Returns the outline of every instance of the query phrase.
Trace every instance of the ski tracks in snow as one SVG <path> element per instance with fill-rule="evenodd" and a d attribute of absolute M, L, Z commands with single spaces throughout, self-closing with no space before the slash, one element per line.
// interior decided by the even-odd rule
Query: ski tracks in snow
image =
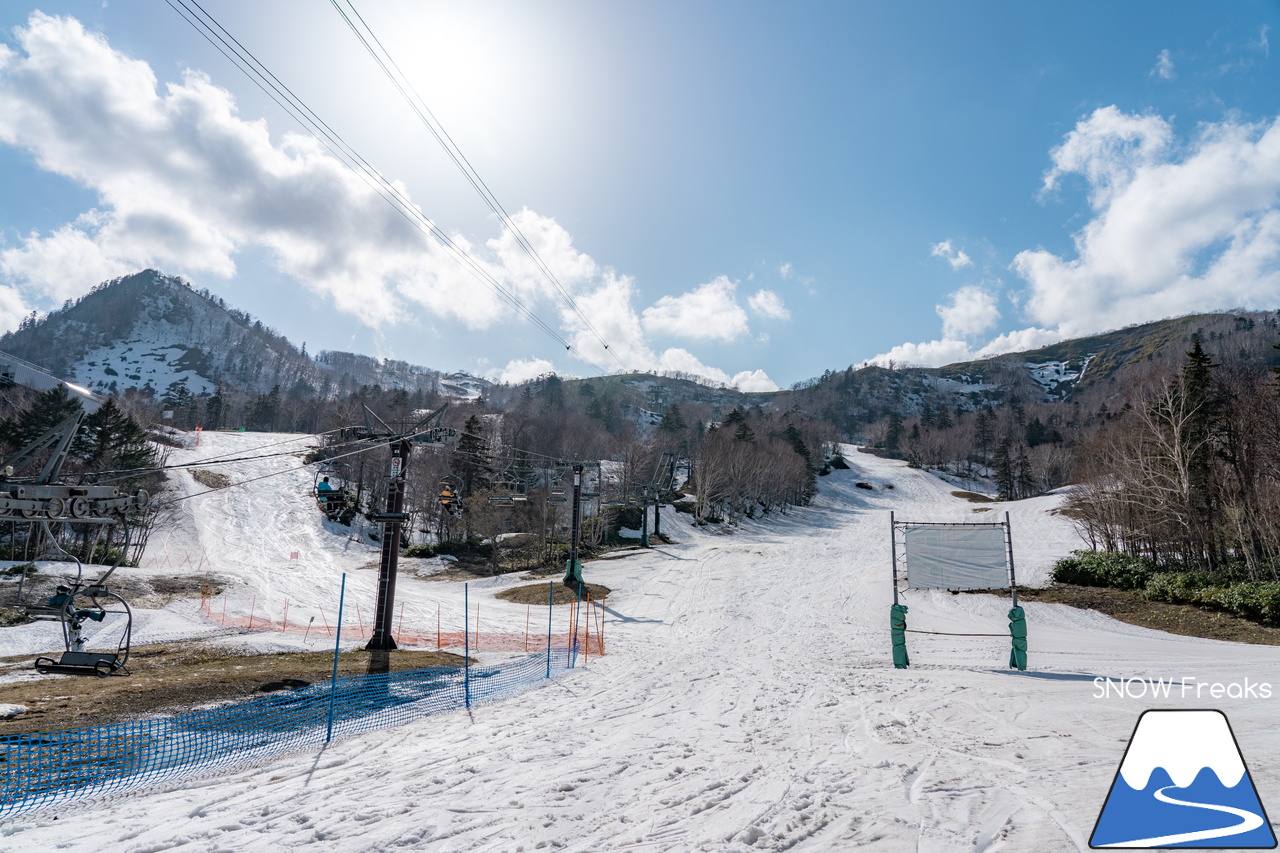
<path fill-rule="evenodd" d="M 914 668 L 894 671 L 888 660 L 889 509 L 905 520 L 975 520 L 974 505 L 950 496 L 951 487 L 897 462 L 851 453 L 852 470 L 826 477 L 815 506 L 744 523 L 731 535 L 690 527 L 687 515 L 664 514 L 663 527 L 678 542 L 622 559 L 587 564 L 587 576 L 614 589 L 607 603 L 608 655 L 537 689 L 505 700 L 332 744 L 317 753 L 291 755 L 254 769 L 83 808 L 76 823 L 37 815 L 0 827 L 0 850 L 36 849 L 158 851 L 169 849 L 355 851 L 727 851 L 966 851 L 1081 851 L 1142 701 L 1106 704 L 1092 699 L 1091 675 L 1230 675 L 1280 663 L 1280 651 L 1169 637 L 1052 605 L 1028 606 L 1033 673 L 1008 673 L 1008 639 L 908 635 Z M 1008 599 L 931 592 L 909 594 L 909 625 L 927 630 L 1006 633 Z M 1044 575 L 1049 561 L 1077 546 L 1068 522 L 1048 514 L 1053 497 L 1010 504 L 1021 577 Z M 228 504 L 219 531 L 224 546 L 271 504 Z M 320 525 L 277 511 L 279 537 Z M 1271 715 L 1257 702 L 1232 715 L 1264 725 Z M 345 557 L 334 556 L 322 583 L 329 583 Z M 233 558 L 250 571 L 250 551 Z M 304 590 L 281 583 L 276 596 Z M 1254 762 L 1280 757 L 1273 746 Z M 1224 669 L 1224 647 L 1238 660 Z M 490 589 L 472 584 L 473 601 Z"/>

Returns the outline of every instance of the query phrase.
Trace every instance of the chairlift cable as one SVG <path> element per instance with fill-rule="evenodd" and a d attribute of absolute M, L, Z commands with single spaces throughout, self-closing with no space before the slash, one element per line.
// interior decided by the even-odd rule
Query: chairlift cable
<path fill-rule="evenodd" d="M 193 498 L 241 486 L 265 479 L 306 469 L 308 462 L 301 465 L 262 475 L 223 486 L 209 489 L 205 491 L 154 503 L 150 506 L 158 508 L 178 503 Z M 382 440 L 353 451 L 335 456 L 328 459 L 339 459 L 356 455 L 389 446 L 391 442 L 386 440 Z"/>
<path fill-rule="evenodd" d="M 526 308 L 432 222 L 424 216 L 396 186 L 387 180 L 366 160 L 286 86 L 195 0 L 176 0 L 191 16 L 183 15 L 207 40 L 326 147 L 341 162 L 360 176 L 411 224 L 433 237 L 455 255 L 456 259 L 483 280 L 510 304 L 568 348 L 568 343 Z M 199 17 L 185 5 L 189 2 L 197 8 L 213 26 Z M 165 0 L 176 11 L 174 0 Z M 223 35 L 213 31 L 214 25 Z"/>
<path fill-rule="evenodd" d="M 599 373 L 606 374 L 605 370 L 586 357 L 552 327 L 536 315 L 513 293 L 505 287 L 474 258 L 454 242 L 449 236 L 427 217 L 391 182 L 384 177 L 282 82 L 195 0 L 164 0 L 172 8 L 267 95 L 308 131 L 340 162 L 359 176 L 415 228 L 434 239 L 474 276 L 534 325 Z"/>
<path fill-rule="evenodd" d="M 111 482 L 151 473 L 233 463 L 286 456 L 296 455 L 298 451 L 292 450 L 268 454 L 262 454 L 229 458 L 225 455 L 184 463 L 176 463 L 169 465 L 129 469 L 118 469 L 88 473 L 85 476 L 94 476 L 94 481 L 100 483 Z M 332 430 L 325 433 L 315 434 L 307 434 L 291 441 L 320 437 L 331 434 L 340 430 Z M 285 441 L 261 446 L 258 450 L 290 442 Z M 102 480 L 101 475 L 122 475 Z M 356 442 L 345 442 L 344 446 Z"/>
<path fill-rule="evenodd" d="M 382 42 L 350 0 L 345 1 L 364 31 L 343 10 L 337 0 L 330 0 L 331 4 L 427 129 L 484 202 L 512 233 L 517 243 L 580 318 L 592 334 L 626 372 L 630 372 L 629 366 L 618 356 L 530 242 L 434 114 Z M 377 51 L 369 42 L 370 37 L 376 45 Z"/>

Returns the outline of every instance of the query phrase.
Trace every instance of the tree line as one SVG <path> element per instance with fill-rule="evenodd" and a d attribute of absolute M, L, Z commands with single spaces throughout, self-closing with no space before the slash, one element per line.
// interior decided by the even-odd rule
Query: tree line
<path fill-rule="evenodd" d="M 1094 548 L 1143 557 L 1162 567 L 1223 571 L 1249 578 L 1280 579 L 1280 388 L 1274 371 L 1255 359 L 1218 363 L 1197 339 L 1177 374 L 1153 377 L 1129 408 L 1090 438 L 1079 453 L 1080 483 L 1063 506 Z"/>

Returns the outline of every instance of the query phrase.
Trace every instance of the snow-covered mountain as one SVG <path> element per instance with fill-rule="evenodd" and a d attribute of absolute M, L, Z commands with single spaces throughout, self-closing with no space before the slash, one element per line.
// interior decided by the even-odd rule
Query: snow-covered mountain
<path fill-rule="evenodd" d="M 40 319 L 30 318 L 16 330 L 0 337 L 0 349 L 106 394 L 137 388 L 162 394 L 174 383 L 184 384 L 191 394 L 211 393 L 220 385 L 257 393 L 305 386 L 322 397 L 371 385 L 465 397 L 477 397 L 490 383 L 465 374 L 453 374 L 443 383 L 441 371 L 405 362 L 327 350 L 312 357 L 266 325 L 204 290 L 196 290 L 183 280 L 150 270 L 100 284 L 85 296 Z"/>

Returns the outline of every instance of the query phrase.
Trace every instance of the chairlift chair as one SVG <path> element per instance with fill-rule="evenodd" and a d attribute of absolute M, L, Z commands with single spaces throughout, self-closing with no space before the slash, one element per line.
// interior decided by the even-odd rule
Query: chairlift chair
<path fill-rule="evenodd" d="M 47 656 L 38 656 L 33 665 L 39 673 L 91 674 L 103 677 L 120 672 L 128 672 L 126 665 L 130 653 L 132 620 L 131 609 L 126 601 L 107 587 L 106 582 L 128 553 L 129 529 L 122 516 L 117 521 L 124 527 L 124 542 L 114 564 L 106 569 L 95 581 L 85 581 L 81 560 L 60 546 L 46 522 L 41 522 L 49 540 L 58 553 L 38 555 L 35 562 L 50 560 L 75 561 L 76 577 L 66 576 L 53 595 L 41 604 L 19 604 L 20 609 L 33 620 L 61 622 L 65 649 L 58 659 Z M 88 649 L 89 639 L 83 635 L 88 623 L 100 623 L 104 627 L 95 633 L 95 640 L 105 634 L 114 641 L 114 647 L 109 650 Z"/>
<path fill-rule="evenodd" d="M 528 478 L 520 476 L 509 466 L 503 473 L 500 480 L 496 487 L 498 491 L 489 496 L 489 502 L 497 506 L 509 507 L 518 502 L 528 502 Z"/>
<path fill-rule="evenodd" d="M 441 479 L 438 500 L 441 506 L 452 515 L 456 516 L 462 513 L 462 501 L 461 492 L 463 484 L 460 478 L 450 475 Z"/>
<path fill-rule="evenodd" d="M 322 466 L 318 467 L 314 477 L 312 495 L 316 500 L 318 508 L 331 520 L 336 520 L 348 506 L 352 497 L 344 487 L 332 487 L 328 490 L 319 489 L 323 478 L 334 476 L 334 472 L 329 466 Z"/>

